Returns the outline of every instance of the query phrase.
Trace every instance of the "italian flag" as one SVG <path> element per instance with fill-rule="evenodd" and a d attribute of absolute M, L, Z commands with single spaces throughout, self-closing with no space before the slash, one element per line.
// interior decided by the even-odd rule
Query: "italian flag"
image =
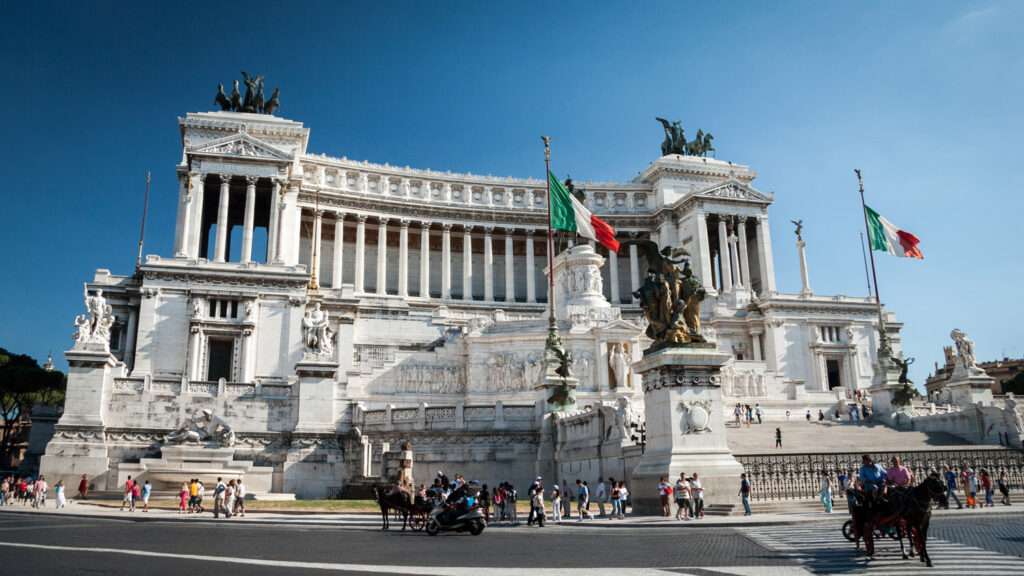
<path fill-rule="evenodd" d="M 591 213 L 584 205 L 569 192 L 553 173 L 549 171 L 548 175 L 550 191 L 550 225 L 552 229 L 573 232 L 587 239 L 596 241 L 611 251 L 618 252 L 620 245 L 615 236 L 615 230 L 607 223 Z"/>
<path fill-rule="evenodd" d="M 896 226 L 869 207 L 865 206 L 866 216 L 868 225 L 870 246 L 872 250 L 885 252 L 900 257 L 909 257 L 919 259 L 925 259 L 918 246 L 919 240 L 915 235 Z"/>

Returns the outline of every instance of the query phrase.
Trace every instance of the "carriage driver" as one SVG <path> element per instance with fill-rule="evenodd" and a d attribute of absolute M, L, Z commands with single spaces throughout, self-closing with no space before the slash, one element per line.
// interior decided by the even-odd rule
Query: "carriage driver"
<path fill-rule="evenodd" d="M 868 505 L 872 503 L 884 487 L 886 479 L 886 471 L 881 465 L 874 462 L 870 455 L 866 454 L 862 456 L 862 465 L 859 470 L 858 479 L 865 494 Z"/>

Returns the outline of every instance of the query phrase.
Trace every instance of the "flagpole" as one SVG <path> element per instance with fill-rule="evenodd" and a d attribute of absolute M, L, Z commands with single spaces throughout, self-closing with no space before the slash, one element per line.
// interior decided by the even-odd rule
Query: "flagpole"
<path fill-rule="evenodd" d="M 868 252 L 870 256 L 872 277 L 876 302 L 878 308 L 879 324 L 879 328 L 881 343 L 880 348 L 888 350 L 889 345 L 878 287 L 876 267 L 873 252 L 870 246 L 870 230 L 867 217 L 862 174 L 860 169 L 854 169 L 858 181 L 860 197 L 862 204 L 862 214 L 864 219 L 865 231 L 869 240 Z"/>
<path fill-rule="evenodd" d="M 865 246 L 865 240 L 864 233 L 860 231 L 860 242 L 862 250 L 862 255 L 865 273 L 866 282 L 868 289 L 868 296 L 870 297 L 872 291 L 872 287 L 868 265 L 867 252 Z"/>
<path fill-rule="evenodd" d="M 147 216 L 151 182 L 151 173 L 147 170 L 146 177 L 146 189 L 144 199 L 144 204 L 140 228 L 140 236 L 138 244 L 136 264 L 136 272 L 138 272 L 142 262 L 145 227 L 145 225 Z"/>
<path fill-rule="evenodd" d="M 554 308 L 555 304 L 554 297 L 553 244 L 554 246 L 553 234 L 551 226 L 551 198 L 550 175 L 550 137 L 546 136 L 542 136 L 545 149 L 545 178 L 547 193 L 546 206 L 547 204 L 547 250 L 549 286 L 548 291 L 549 315 L 549 326 L 555 327 L 555 319 Z"/>

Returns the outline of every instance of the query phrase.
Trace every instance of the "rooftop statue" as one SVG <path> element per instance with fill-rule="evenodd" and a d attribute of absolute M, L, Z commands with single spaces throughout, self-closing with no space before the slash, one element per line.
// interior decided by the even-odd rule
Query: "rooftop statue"
<path fill-rule="evenodd" d="M 76 346 L 94 344 L 102 346 L 104 350 L 109 351 L 110 330 L 115 321 L 112 308 L 107 302 L 101 289 L 96 291 L 95 296 L 90 296 L 87 284 L 83 289 L 83 296 L 87 315 L 77 315 L 74 322 L 78 332 L 74 335 Z"/>
<path fill-rule="evenodd" d="M 648 273 L 643 285 L 633 295 L 638 298 L 648 324 L 645 334 L 654 341 L 648 352 L 665 347 L 705 342 L 700 323 L 700 304 L 706 294 L 702 284 L 689 267 L 688 254 L 684 249 L 663 248 L 659 251 L 657 244 L 648 240 L 628 241 L 638 245 L 644 253 L 649 264 Z M 678 267 L 679 263 L 685 265 L 681 271 Z"/>
<path fill-rule="evenodd" d="M 714 136 L 699 129 L 694 140 L 690 142 L 686 141 L 685 132 L 680 121 L 669 121 L 659 116 L 655 119 L 661 123 L 665 132 L 665 138 L 661 146 L 662 156 L 673 154 L 695 156 L 706 156 L 715 150 L 712 144 Z"/>
<path fill-rule="evenodd" d="M 264 77 L 260 75 L 250 76 L 245 70 L 241 72 L 246 89 L 243 97 L 241 93 L 238 79 L 233 81 L 233 87 L 230 96 L 225 93 L 223 84 L 218 84 L 218 91 L 215 97 L 215 103 L 224 111 L 255 113 L 272 115 L 280 105 L 279 88 L 275 88 L 270 100 L 265 100 L 264 89 Z"/>
<path fill-rule="evenodd" d="M 317 301 L 312 307 L 307 309 L 302 321 L 303 337 L 305 347 L 308 354 L 319 356 L 333 356 L 333 343 L 334 331 L 330 328 L 328 312 L 321 309 L 321 304 Z"/>
<path fill-rule="evenodd" d="M 800 220 L 791 220 L 791 223 L 795 225 L 795 229 L 794 232 L 797 237 L 798 241 L 802 241 L 802 233 L 803 223 L 802 219 Z"/>

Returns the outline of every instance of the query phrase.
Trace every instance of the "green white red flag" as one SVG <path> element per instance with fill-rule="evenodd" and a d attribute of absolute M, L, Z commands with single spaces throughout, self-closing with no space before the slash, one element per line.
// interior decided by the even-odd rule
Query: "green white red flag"
<path fill-rule="evenodd" d="M 866 215 L 868 224 L 870 246 L 872 250 L 887 252 L 895 256 L 925 259 L 918 246 L 920 240 L 913 234 L 896 226 L 869 207 L 865 206 Z"/>
<path fill-rule="evenodd" d="M 581 202 L 570 193 L 554 174 L 548 171 L 550 194 L 550 208 L 551 220 L 550 224 L 552 229 L 573 232 L 585 238 L 598 242 L 611 251 L 618 252 L 620 245 L 615 236 L 615 231 L 609 224 L 590 212 Z"/>

